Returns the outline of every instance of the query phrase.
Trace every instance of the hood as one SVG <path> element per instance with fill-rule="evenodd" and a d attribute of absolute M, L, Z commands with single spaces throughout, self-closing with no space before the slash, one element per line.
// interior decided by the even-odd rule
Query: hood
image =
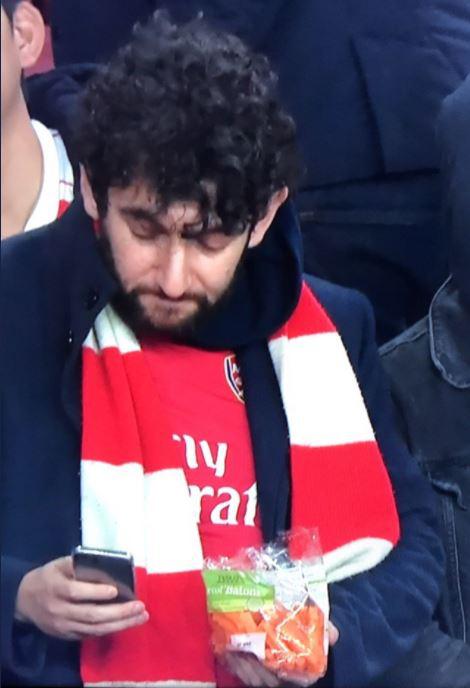
<path fill-rule="evenodd" d="M 71 66 L 63 67 L 29 77 L 25 82 L 25 92 L 28 108 L 31 118 L 38 120 L 49 128 L 58 130 L 63 140 L 74 167 L 78 163 L 78 159 L 74 152 L 73 145 L 73 124 L 78 98 L 86 83 L 96 69 L 96 64 L 82 64 Z"/>
<path fill-rule="evenodd" d="M 439 131 L 442 157 L 441 166 L 444 182 L 446 225 L 451 228 L 451 250 L 450 265 L 454 285 L 458 290 L 463 305 L 470 315 L 470 74 L 459 88 L 445 100 L 439 123 Z"/>
<path fill-rule="evenodd" d="M 248 250 L 244 263 L 238 274 L 233 288 L 223 307 L 214 314 L 192 337 L 190 343 L 195 346 L 207 349 L 238 349 L 259 340 L 266 339 L 282 326 L 292 313 L 299 299 L 302 281 L 302 248 L 301 235 L 296 213 L 292 201 L 287 201 L 279 210 L 263 241 L 258 247 Z"/>

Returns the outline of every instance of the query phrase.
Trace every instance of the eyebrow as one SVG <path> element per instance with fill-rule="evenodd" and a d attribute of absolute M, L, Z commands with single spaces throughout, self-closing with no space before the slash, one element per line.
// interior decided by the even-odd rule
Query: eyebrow
<path fill-rule="evenodd" d="M 158 208 L 148 208 L 128 206 L 120 207 L 120 212 L 125 215 L 129 216 L 136 219 L 142 219 L 149 220 L 156 223 L 159 212 Z"/>
<path fill-rule="evenodd" d="M 155 207 L 148 208 L 132 206 L 125 206 L 120 208 L 120 213 L 137 220 L 146 220 L 152 222 L 157 227 L 166 228 L 159 221 L 158 216 L 161 212 L 159 208 Z M 194 229 L 202 224 L 201 233 L 207 234 L 216 233 L 221 230 L 222 224 L 219 219 L 213 226 L 206 226 L 204 229 L 204 223 L 202 218 L 189 223 L 185 223 L 183 231 Z"/>

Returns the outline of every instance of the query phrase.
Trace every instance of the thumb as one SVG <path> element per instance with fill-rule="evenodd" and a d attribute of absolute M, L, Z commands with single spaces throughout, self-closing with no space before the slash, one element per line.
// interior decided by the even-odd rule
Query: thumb
<path fill-rule="evenodd" d="M 330 646 L 333 646 L 337 641 L 339 637 L 339 632 L 332 622 L 328 622 L 328 637 Z"/>

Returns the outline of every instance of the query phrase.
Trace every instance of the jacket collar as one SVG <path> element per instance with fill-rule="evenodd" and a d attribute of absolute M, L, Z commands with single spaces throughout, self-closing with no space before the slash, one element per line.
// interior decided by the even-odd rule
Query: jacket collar
<path fill-rule="evenodd" d="M 464 305 L 451 275 L 434 296 L 429 312 L 429 323 L 431 356 L 434 364 L 444 379 L 455 388 L 464 389 L 470 388 L 470 314 Z"/>
<path fill-rule="evenodd" d="M 91 220 L 84 210 L 81 200 L 77 199 L 61 221 L 65 226 L 57 227 L 58 232 L 50 239 L 62 243 L 65 253 L 55 252 L 57 261 L 62 261 L 60 268 L 63 275 L 62 283 L 64 291 L 68 296 L 68 319 L 67 342 L 68 350 L 62 378 L 62 399 L 66 412 L 76 428 L 80 430 L 81 407 L 80 395 L 73 391 L 81 388 L 80 371 L 80 360 L 83 343 L 100 311 L 109 303 L 118 287 L 114 279 L 107 269 L 101 255 Z"/>

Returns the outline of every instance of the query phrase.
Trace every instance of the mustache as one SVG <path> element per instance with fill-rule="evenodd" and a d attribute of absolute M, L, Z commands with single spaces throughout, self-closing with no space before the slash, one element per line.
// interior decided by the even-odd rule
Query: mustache
<path fill-rule="evenodd" d="M 128 292 L 138 297 L 148 295 L 158 297 L 162 299 L 176 304 L 177 303 L 191 301 L 198 303 L 205 303 L 207 299 L 206 296 L 193 292 L 184 292 L 181 296 L 176 298 L 168 296 L 162 288 L 158 286 L 154 287 L 138 286 Z"/>

